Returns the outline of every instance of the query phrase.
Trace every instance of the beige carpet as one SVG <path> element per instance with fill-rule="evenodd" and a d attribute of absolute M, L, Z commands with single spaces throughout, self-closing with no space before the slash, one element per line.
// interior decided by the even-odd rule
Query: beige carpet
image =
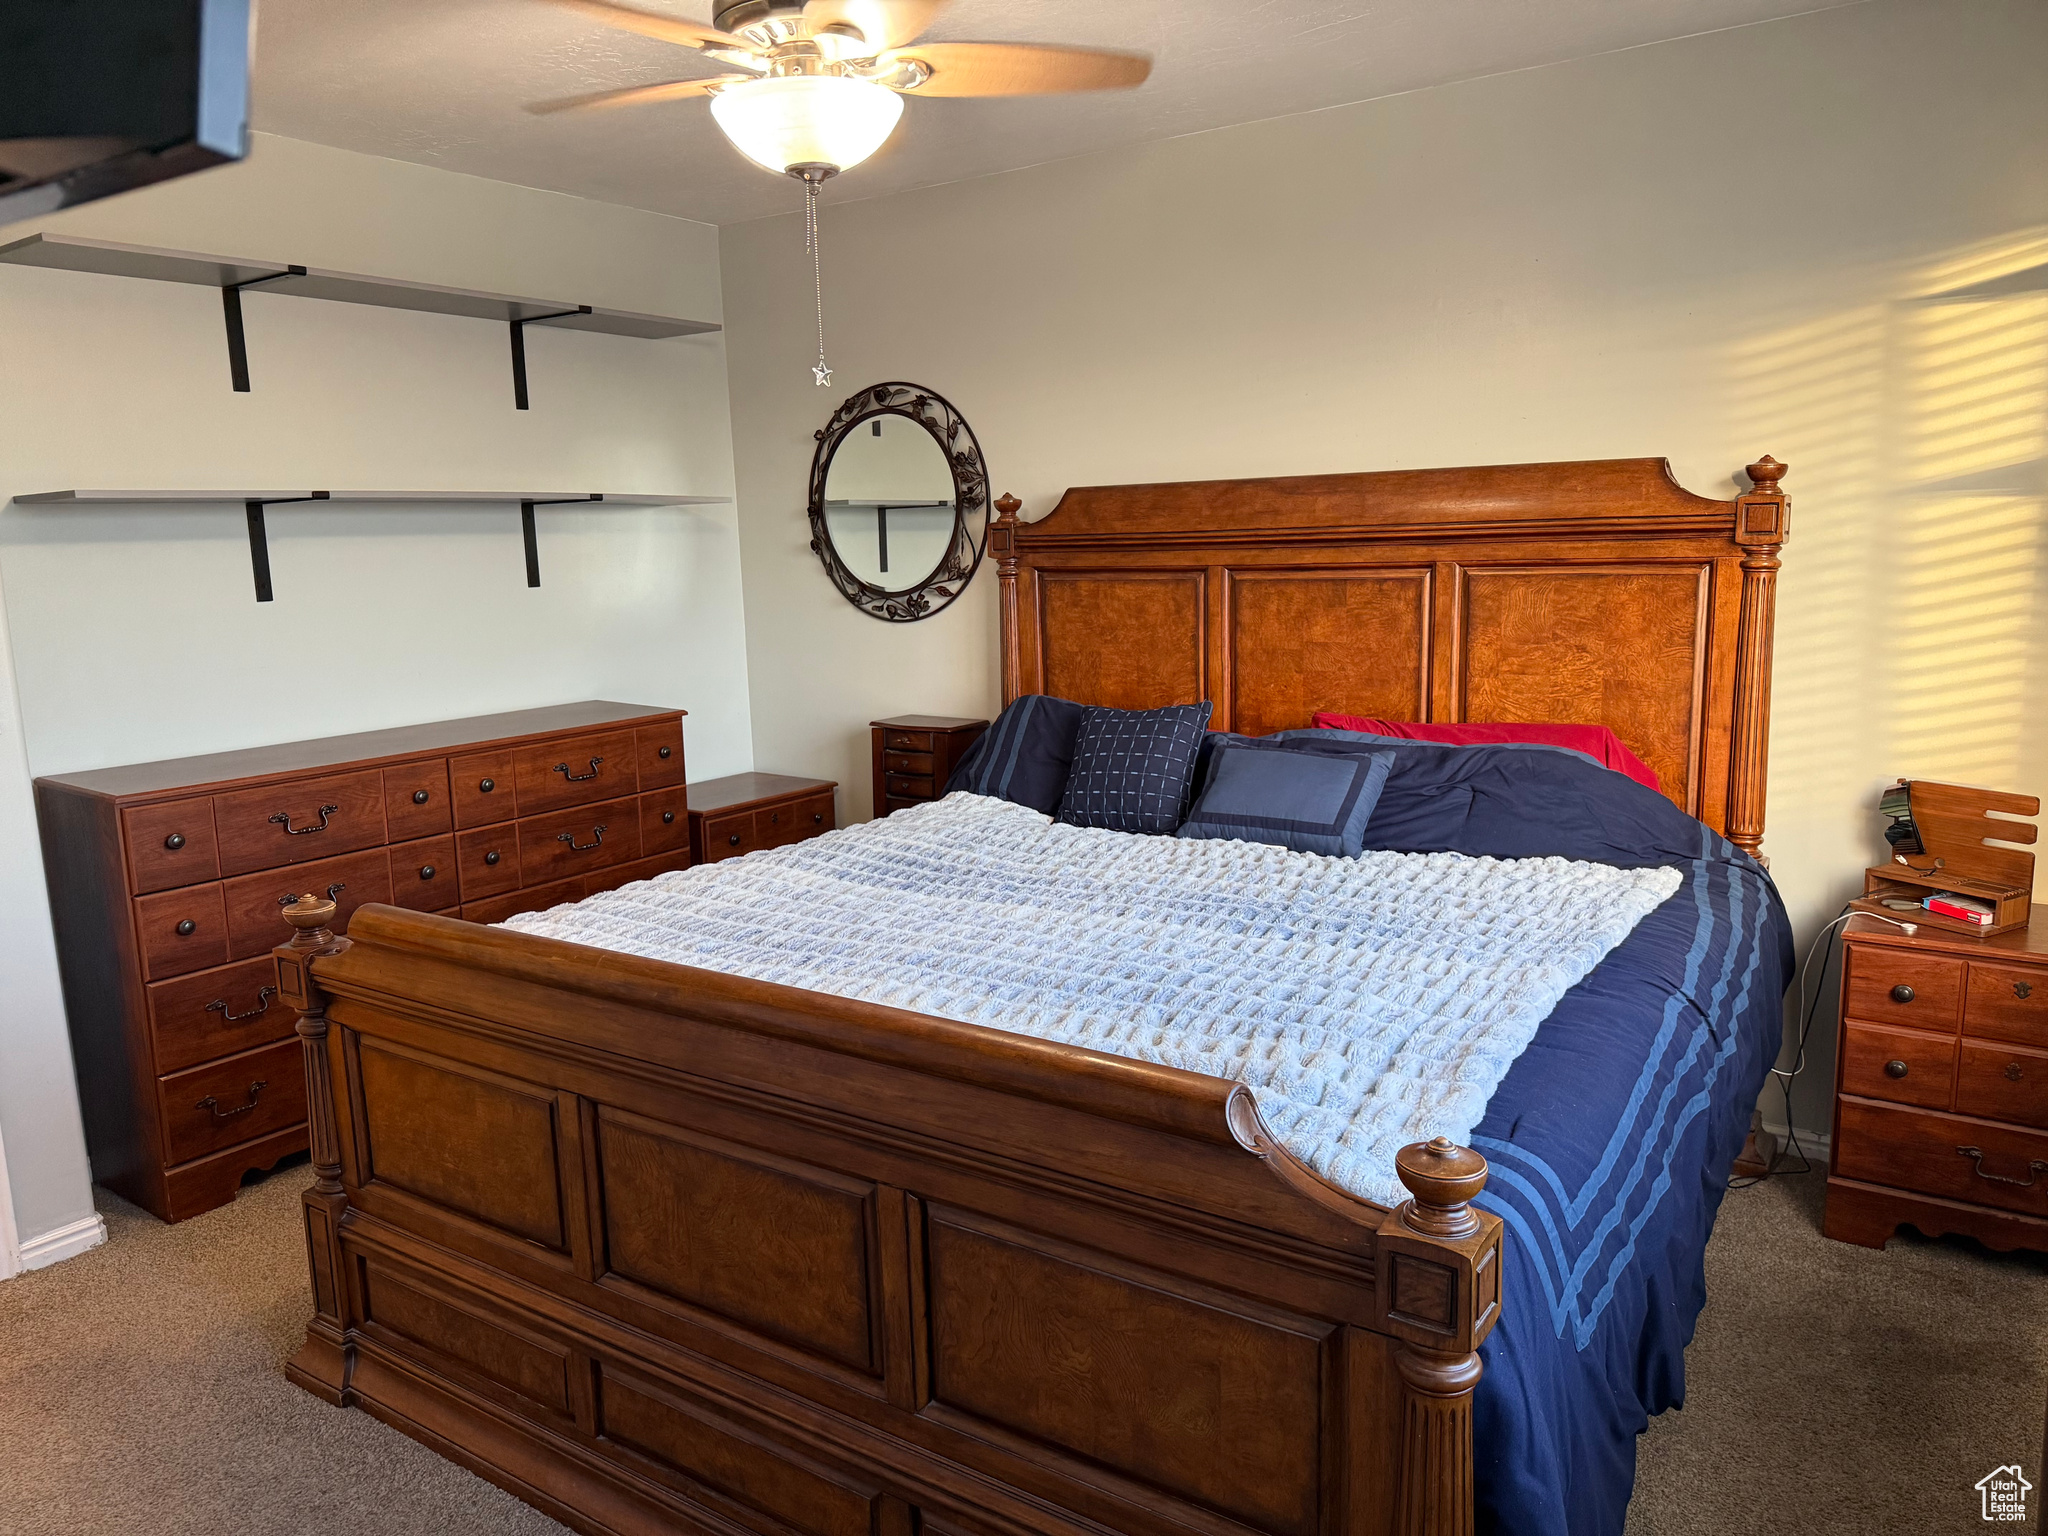
<path fill-rule="evenodd" d="M 416 1532 L 439 1536 L 524 1536 L 563 1528 L 358 1412 L 332 1410 L 284 1382 L 278 1365 L 295 1348 L 308 1309 L 296 1200 L 310 1175 L 300 1166 L 244 1190 L 234 1205 L 171 1228 L 103 1194 L 110 1244 L 66 1263 L 0 1285 L 0 1531 L 4 1536 Z M 1657 1422 L 1645 1440 L 1629 1536 L 1927 1533 L 1983 1529 L 1972 1484 L 1997 1464 L 2018 1459 L 2038 1484 L 2048 1327 L 2048 1260 L 1902 1237 L 1881 1254 L 1826 1242 L 1818 1233 L 1820 1180 L 1803 1178 L 1730 1195 L 1709 1254 L 1711 1300 L 1690 1355 L 1690 1406 Z"/>

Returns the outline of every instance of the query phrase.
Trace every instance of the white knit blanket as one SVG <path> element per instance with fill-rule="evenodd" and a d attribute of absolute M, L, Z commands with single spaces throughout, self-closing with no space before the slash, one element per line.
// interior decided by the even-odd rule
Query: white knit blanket
<path fill-rule="evenodd" d="M 1008 802 L 958 792 L 941 801 L 791 846 L 662 876 L 504 924 L 516 930 L 869 1001 L 1229 1078 L 1252 1088 L 1265 1121 L 1285 1148 L 1339 1186 L 1384 1205 L 1406 1198 L 1392 1163 L 1400 1146 L 1439 1134 L 1465 1141 L 1503 1077 L 1557 1001 L 1681 883 L 1676 869 L 1629 870 L 1555 858 L 1504 861 L 1451 854 L 1330 857 L 1235 841 L 1189 840 L 1072 827 Z"/>

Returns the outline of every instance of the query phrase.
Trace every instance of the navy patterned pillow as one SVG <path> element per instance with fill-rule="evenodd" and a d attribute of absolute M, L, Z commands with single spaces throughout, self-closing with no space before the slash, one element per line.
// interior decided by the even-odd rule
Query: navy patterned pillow
<path fill-rule="evenodd" d="M 1189 798 L 1195 762 L 1213 706 L 1209 701 L 1138 712 L 1088 706 L 1084 709 L 1076 735 L 1069 774 L 1058 817 L 1069 824 L 1138 833 L 1172 834 L 1180 824 Z"/>

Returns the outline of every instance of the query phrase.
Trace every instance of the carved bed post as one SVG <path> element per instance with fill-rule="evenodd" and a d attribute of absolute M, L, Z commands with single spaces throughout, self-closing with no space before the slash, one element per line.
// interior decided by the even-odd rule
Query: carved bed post
<path fill-rule="evenodd" d="M 1022 693 L 1017 577 L 1019 563 L 1015 543 L 1021 501 L 1006 493 L 995 502 L 998 515 L 989 532 L 989 549 L 996 555 L 999 583 L 1002 692 L 1002 702 L 1005 707 Z"/>
<path fill-rule="evenodd" d="M 1396 1159 L 1397 1175 L 1415 1197 L 1388 1216 L 1379 1229 L 1376 1259 L 1376 1307 L 1381 1331 L 1399 1341 L 1393 1350 L 1403 1397 L 1395 1527 L 1400 1536 L 1471 1536 L 1475 1521 L 1472 1395 L 1482 1372 L 1477 1350 L 1499 1317 L 1501 1220 L 1469 1204 L 1487 1183 L 1488 1165 L 1481 1155 L 1441 1137 L 1402 1148 Z"/>
<path fill-rule="evenodd" d="M 1727 826 L 1728 839 L 1748 854 L 1759 856 L 1765 812 L 1775 589 L 1780 562 L 1778 551 L 1789 538 L 1789 501 L 1778 486 L 1788 467 L 1768 455 L 1747 467 L 1753 490 L 1736 498 L 1736 541 L 1742 548 L 1743 579 Z"/>
<path fill-rule="evenodd" d="M 282 911 L 296 931 L 289 943 L 275 949 L 279 996 L 299 1013 L 296 1029 L 301 1038 L 307 1081 L 308 1128 L 316 1183 L 302 1196 L 314 1310 L 306 1342 L 286 1365 L 287 1377 L 336 1406 L 345 1404 L 351 1360 L 345 1341 L 345 1280 L 338 1228 L 347 1203 L 342 1182 L 324 997 L 311 975 L 311 962 L 317 957 L 341 953 L 350 941 L 336 938 L 328 926 L 337 909 L 336 902 L 308 893 Z"/>

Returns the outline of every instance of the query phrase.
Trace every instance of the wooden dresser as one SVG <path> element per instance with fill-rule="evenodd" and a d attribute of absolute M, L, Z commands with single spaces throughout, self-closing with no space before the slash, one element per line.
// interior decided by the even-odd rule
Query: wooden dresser
<path fill-rule="evenodd" d="M 696 863 L 708 863 L 801 841 L 835 829 L 835 781 L 748 772 L 692 786 L 690 812 L 693 853 Z"/>
<path fill-rule="evenodd" d="M 1829 1237 L 1880 1248 L 1902 1222 L 1926 1234 L 1963 1233 L 1996 1248 L 2048 1250 L 2048 924 L 1984 939 L 1922 927 L 1912 936 L 1873 918 L 1858 916 L 1846 924 L 1835 1112 L 1824 1229 Z"/>
<path fill-rule="evenodd" d="M 306 1147 L 305 1086 L 290 1010 L 275 1004 L 272 947 L 290 934 L 279 907 L 312 890 L 338 902 L 337 932 L 355 908 L 374 901 L 491 923 L 690 863 L 681 712 L 605 702 L 585 703 L 39 779 L 36 796 L 74 1053 L 95 1179 L 166 1220 L 176 1221 L 232 1200 L 243 1174 Z"/>
<path fill-rule="evenodd" d="M 946 782 L 974 742 L 988 729 L 988 720 L 908 715 L 871 722 L 873 771 L 873 813 L 877 818 L 907 806 L 942 798 Z"/>

